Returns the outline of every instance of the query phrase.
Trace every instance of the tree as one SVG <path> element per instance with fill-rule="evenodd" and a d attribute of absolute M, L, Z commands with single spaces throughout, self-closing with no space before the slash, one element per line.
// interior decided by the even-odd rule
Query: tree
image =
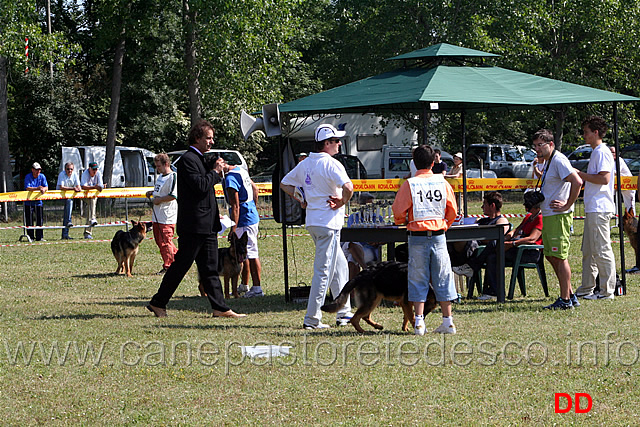
<path fill-rule="evenodd" d="M 0 173 L 8 177 L 7 186 L 9 191 L 13 190 L 12 173 L 10 162 L 9 135 L 9 123 L 8 119 L 9 111 L 9 76 L 12 72 L 17 75 L 24 73 L 25 68 L 24 41 L 27 36 L 31 46 L 36 46 L 35 50 L 30 51 L 28 67 L 31 73 L 38 75 L 44 65 L 48 66 L 50 61 L 54 63 L 57 70 L 63 70 L 66 63 L 72 62 L 71 53 L 77 47 L 64 39 L 58 32 L 51 35 L 42 34 L 38 13 L 27 0 L 0 0 L 0 32 L 2 36 L 0 40 Z"/>

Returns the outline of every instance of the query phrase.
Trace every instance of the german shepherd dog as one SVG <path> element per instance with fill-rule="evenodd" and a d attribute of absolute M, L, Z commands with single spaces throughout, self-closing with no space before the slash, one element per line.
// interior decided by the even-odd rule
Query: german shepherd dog
<path fill-rule="evenodd" d="M 629 211 L 625 211 L 623 218 L 623 228 L 630 241 L 630 243 L 636 254 L 637 254 L 638 248 L 637 234 L 638 220 L 633 213 L 633 209 L 629 209 Z"/>
<path fill-rule="evenodd" d="M 132 278 L 132 269 L 134 261 L 139 249 L 140 244 L 152 226 L 152 222 L 139 222 L 132 220 L 132 227 L 130 231 L 126 232 L 122 230 L 118 230 L 113 237 L 111 244 L 111 250 L 118 264 L 115 274 L 123 273 Z"/>
<path fill-rule="evenodd" d="M 247 252 L 248 234 L 244 233 L 242 237 L 238 238 L 235 232 L 230 232 L 230 247 L 218 248 L 218 263 L 217 270 L 219 275 L 224 278 L 224 293 L 227 300 L 232 295 L 235 298 L 240 298 L 237 289 L 239 276 L 241 272 L 243 263 L 247 258 Z M 202 296 L 207 295 L 201 283 L 199 283 L 199 289 Z M 229 292 L 229 284 L 231 281 L 231 294 Z"/>
<path fill-rule="evenodd" d="M 345 285 L 342 291 L 334 301 L 321 307 L 322 311 L 334 313 L 344 306 L 350 294 L 353 302 L 359 307 L 350 322 L 359 333 L 365 333 L 360 326 L 360 320 L 363 319 L 375 329 L 382 330 L 383 326 L 373 321 L 371 317 L 371 313 L 383 299 L 397 302 L 403 309 L 404 317 L 402 331 L 409 331 L 408 323 L 414 324 L 413 306 L 408 300 L 408 270 L 407 263 L 394 261 L 385 261 L 372 266 L 362 271 Z M 430 289 L 425 306 L 424 315 L 430 313 L 436 306 L 435 293 Z"/>

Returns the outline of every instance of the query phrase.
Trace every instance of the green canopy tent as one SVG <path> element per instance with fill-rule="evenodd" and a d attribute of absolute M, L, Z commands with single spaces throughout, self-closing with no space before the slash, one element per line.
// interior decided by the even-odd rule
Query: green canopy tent
<path fill-rule="evenodd" d="M 404 62 L 401 68 L 357 81 L 280 105 L 280 112 L 292 116 L 308 116 L 314 114 L 347 113 L 352 112 L 412 114 L 421 116 L 424 137 L 426 138 L 427 113 L 461 113 L 463 168 L 466 171 L 466 159 L 465 114 L 471 112 L 519 109 L 554 109 L 566 105 L 598 103 L 613 103 L 613 133 L 617 152 L 619 152 L 617 117 L 617 102 L 632 102 L 640 100 L 638 98 L 483 64 L 485 59 L 500 56 L 493 54 L 442 43 L 388 59 Z M 463 184 L 466 193 L 466 173 L 463 171 Z M 624 252 L 621 244 L 621 259 L 624 264 Z M 466 217 L 467 209 L 465 196 L 464 211 Z M 620 176 L 618 163 L 616 176 Z M 621 237 L 623 231 L 620 225 Z M 620 207 L 618 214 L 622 214 Z"/>

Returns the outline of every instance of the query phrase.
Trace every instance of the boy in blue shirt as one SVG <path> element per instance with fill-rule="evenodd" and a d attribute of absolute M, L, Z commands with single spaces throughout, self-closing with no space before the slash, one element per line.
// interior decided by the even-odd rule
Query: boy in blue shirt
<path fill-rule="evenodd" d="M 258 197 L 258 191 L 256 186 L 250 178 L 247 171 L 239 166 L 229 166 L 233 168 L 228 170 L 224 181 L 225 195 L 230 206 L 229 215 L 235 223 L 230 232 L 235 232 L 239 238 L 246 232 L 248 234 L 247 253 L 247 260 L 244 261 L 241 275 L 242 281 L 238 288 L 238 292 L 246 292 L 244 298 L 259 297 L 264 296 L 261 286 L 261 266 L 259 258 L 257 240 L 259 224 L 259 216 L 256 206 L 256 201 Z M 249 272 L 251 276 L 253 286 L 248 290 Z"/>

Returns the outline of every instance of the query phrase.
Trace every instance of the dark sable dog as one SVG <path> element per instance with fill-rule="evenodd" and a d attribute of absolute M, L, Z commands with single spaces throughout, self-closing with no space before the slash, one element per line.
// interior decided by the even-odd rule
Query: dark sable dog
<path fill-rule="evenodd" d="M 132 220 L 132 228 L 127 232 L 119 229 L 115 234 L 111 243 L 111 250 L 118 264 L 115 274 L 125 273 L 130 278 L 134 261 L 139 249 L 139 245 L 146 236 L 148 231 L 152 226 L 152 222 L 138 222 Z"/>
<path fill-rule="evenodd" d="M 234 231 L 230 235 L 230 247 L 218 248 L 218 265 L 217 269 L 220 276 L 224 277 L 224 288 L 225 298 L 232 296 L 236 298 L 240 297 L 237 291 L 238 279 L 241 272 L 243 263 L 247 258 L 247 248 L 248 236 L 245 232 L 242 237 L 238 238 Z M 202 296 L 206 296 L 203 286 L 199 283 L 199 289 Z M 229 293 L 229 284 L 231 281 L 231 293 Z"/>
<path fill-rule="evenodd" d="M 638 220 L 632 212 L 631 208 L 629 211 L 625 211 L 623 218 L 623 228 L 630 241 L 630 243 L 636 254 L 638 250 L 637 232 Z"/>
<path fill-rule="evenodd" d="M 408 270 L 406 262 L 387 261 L 379 263 L 364 270 L 346 284 L 338 297 L 331 303 L 321 307 L 322 311 L 335 313 L 345 305 L 348 295 L 351 295 L 352 303 L 357 305 L 358 309 L 350 321 L 358 332 L 365 333 L 360 326 L 360 319 L 364 319 L 369 324 L 375 328 L 381 330 L 383 326 L 374 322 L 371 318 L 371 313 L 383 299 L 397 302 L 403 309 L 404 317 L 402 331 L 409 331 L 408 323 L 414 324 L 413 305 L 408 300 Z M 430 313 L 436 306 L 435 294 L 430 290 L 425 304 L 424 315 Z"/>

